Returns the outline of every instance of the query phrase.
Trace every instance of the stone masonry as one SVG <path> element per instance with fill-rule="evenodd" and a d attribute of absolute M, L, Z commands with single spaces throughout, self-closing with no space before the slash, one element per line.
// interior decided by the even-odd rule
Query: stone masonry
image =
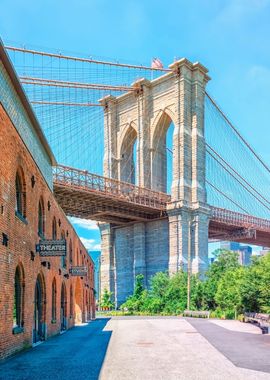
<path fill-rule="evenodd" d="M 134 223 L 119 227 L 107 224 L 100 224 L 102 242 L 101 281 L 101 295 L 106 287 L 113 292 L 118 307 L 133 291 L 136 274 L 143 273 L 147 285 L 152 275 L 159 271 L 168 271 L 172 274 L 181 269 L 187 270 L 188 256 L 190 251 L 192 272 L 203 274 L 208 266 L 208 229 L 210 210 L 206 200 L 205 175 L 204 103 L 205 87 L 208 80 L 207 69 L 199 63 L 192 63 L 186 59 L 182 59 L 169 66 L 172 71 L 152 81 L 142 79 L 132 84 L 136 90 L 117 97 L 108 96 L 101 100 L 105 110 L 104 131 L 105 146 L 104 163 L 104 176 L 132 183 L 166 193 L 167 172 L 166 151 L 166 134 L 170 124 L 174 123 L 173 146 L 173 158 L 171 200 L 167 207 L 168 217 L 155 221 Z M 137 138 L 136 164 L 132 162 L 134 145 Z"/>

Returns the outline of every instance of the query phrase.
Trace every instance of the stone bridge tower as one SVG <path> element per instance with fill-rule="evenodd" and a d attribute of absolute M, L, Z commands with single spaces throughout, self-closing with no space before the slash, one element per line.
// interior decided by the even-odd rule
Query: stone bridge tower
<path fill-rule="evenodd" d="M 208 80 L 207 69 L 199 63 L 192 63 L 186 59 L 182 59 L 169 66 L 172 71 L 152 81 L 142 79 L 132 84 L 136 90 L 117 97 L 109 96 L 101 100 L 105 110 L 104 131 L 105 144 L 104 165 L 104 176 L 133 183 L 162 192 L 167 192 L 166 132 L 172 122 L 174 126 L 172 148 L 172 174 L 171 201 L 167 207 L 167 217 L 148 222 L 140 222 L 118 227 L 108 224 L 100 224 L 102 244 L 101 267 L 101 294 L 106 287 L 113 292 L 117 306 L 124 302 L 127 296 L 132 294 L 136 275 L 142 273 L 147 284 L 152 275 L 159 271 L 167 271 L 174 273 L 181 269 L 186 270 L 189 254 L 192 271 L 202 273 L 206 270 L 208 263 L 208 229 L 210 210 L 206 202 L 205 171 L 204 108 L 205 87 Z"/>

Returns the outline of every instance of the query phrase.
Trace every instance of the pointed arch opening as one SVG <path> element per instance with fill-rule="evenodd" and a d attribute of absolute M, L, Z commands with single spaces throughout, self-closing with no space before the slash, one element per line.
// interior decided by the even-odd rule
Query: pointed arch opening
<path fill-rule="evenodd" d="M 67 295 L 66 286 L 64 282 L 63 281 L 61 288 L 61 301 L 60 306 L 61 304 L 60 313 L 61 327 L 61 331 L 62 331 L 66 330 L 67 326 Z"/>
<path fill-rule="evenodd" d="M 66 264 L 67 260 L 66 261 L 66 256 L 61 256 L 61 264 L 62 268 L 66 268 Z M 65 232 L 63 229 L 61 232 L 61 240 L 65 240 Z"/>
<path fill-rule="evenodd" d="M 52 238 L 53 240 L 57 240 L 57 224 L 55 216 L 53 219 L 52 226 Z"/>
<path fill-rule="evenodd" d="M 70 238 L 69 245 L 69 263 L 72 264 L 73 260 L 73 252 L 72 241 Z"/>
<path fill-rule="evenodd" d="M 41 197 L 38 204 L 38 235 L 42 238 L 44 238 L 45 234 L 45 211 L 43 198 Z"/>
<path fill-rule="evenodd" d="M 52 321 L 50 322 L 54 323 L 56 322 L 57 314 L 57 307 L 56 309 L 57 301 L 57 289 L 56 280 L 54 277 L 52 284 L 52 316 Z"/>
<path fill-rule="evenodd" d="M 131 124 L 129 126 L 122 141 L 120 152 L 120 180 L 134 184 L 137 184 L 137 133 L 135 129 Z"/>
<path fill-rule="evenodd" d="M 173 144 L 174 124 L 170 116 L 165 112 L 163 112 L 154 130 L 152 141 L 151 158 L 151 188 L 155 190 L 170 194 L 171 190 L 173 174 Z"/>
<path fill-rule="evenodd" d="M 13 314 L 13 333 L 24 330 L 23 329 L 24 323 L 24 292 L 25 284 L 24 271 L 22 265 L 18 265 L 16 268 L 15 272 L 14 281 L 14 293 Z"/>
<path fill-rule="evenodd" d="M 26 186 L 24 173 L 22 168 L 20 167 L 19 167 L 16 173 L 15 184 L 16 195 L 15 204 L 15 211 L 17 215 L 17 216 L 21 217 L 26 218 Z"/>
<path fill-rule="evenodd" d="M 73 318 L 74 311 L 74 307 L 73 302 L 74 304 L 73 295 L 73 287 L 71 283 L 70 288 L 70 318 Z"/>
<path fill-rule="evenodd" d="M 45 339 L 46 307 L 46 291 L 45 282 L 43 274 L 39 273 L 36 280 L 34 298 L 34 343 L 36 343 Z"/>

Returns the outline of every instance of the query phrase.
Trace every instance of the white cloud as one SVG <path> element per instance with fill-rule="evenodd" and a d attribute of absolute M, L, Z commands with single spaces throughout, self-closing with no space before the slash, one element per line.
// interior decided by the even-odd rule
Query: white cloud
<path fill-rule="evenodd" d="M 92 230 L 97 230 L 99 229 L 97 224 L 95 221 L 91 220 L 82 219 L 73 217 L 68 217 L 69 221 L 75 226 L 77 226 L 84 229 L 94 231 Z"/>
<path fill-rule="evenodd" d="M 82 237 L 80 237 L 80 239 L 84 245 L 86 249 L 91 250 L 100 250 L 100 244 L 94 239 L 89 239 Z"/>

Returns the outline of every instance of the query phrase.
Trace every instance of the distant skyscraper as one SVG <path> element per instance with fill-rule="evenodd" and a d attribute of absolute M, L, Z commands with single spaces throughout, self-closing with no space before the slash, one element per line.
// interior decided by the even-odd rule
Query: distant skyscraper
<path fill-rule="evenodd" d="M 245 266 L 250 264 L 251 262 L 252 251 L 252 247 L 247 245 L 241 245 L 240 243 L 236 242 L 231 242 L 225 241 L 220 244 L 221 249 L 226 249 L 238 253 L 238 258 L 240 265 L 244 265 Z"/>
<path fill-rule="evenodd" d="M 94 263 L 94 282 L 95 286 L 96 296 L 95 295 L 96 300 L 99 300 L 100 284 L 100 280 L 99 276 L 100 272 L 100 259 L 101 251 L 89 251 L 89 253 Z"/>

